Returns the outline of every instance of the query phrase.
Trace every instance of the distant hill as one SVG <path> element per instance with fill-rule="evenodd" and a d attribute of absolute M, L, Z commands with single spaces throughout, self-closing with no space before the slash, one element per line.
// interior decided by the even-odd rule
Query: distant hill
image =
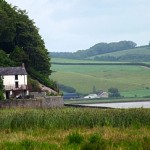
<path fill-rule="evenodd" d="M 56 58 L 61 58 L 78 59 L 82 59 L 100 61 L 111 61 L 136 62 L 149 62 L 150 60 L 150 45 L 148 45 L 136 47 L 136 43 L 135 43 L 131 41 L 119 41 L 121 42 L 105 43 L 101 43 L 97 44 L 86 50 L 80 50 L 76 52 L 72 53 L 63 52 L 59 53 L 51 53 L 51 57 Z"/>
<path fill-rule="evenodd" d="M 116 61 L 131 62 L 149 62 L 150 60 L 150 46 L 140 46 L 142 47 L 137 47 L 135 48 L 122 51 L 123 50 L 115 52 L 114 52 L 98 55 L 93 56 L 91 57 L 86 58 L 90 60 L 103 61 Z"/>
<path fill-rule="evenodd" d="M 62 58 L 81 59 L 84 59 L 90 57 L 98 55 L 103 54 L 119 51 L 121 50 L 121 51 L 129 49 L 134 48 L 136 47 L 136 43 L 135 43 L 131 41 L 120 41 L 120 42 L 104 43 L 99 43 L 93 46 L 86 50 L 78 50 L 78 51 L 73 53 L 63 52 L 53 52 L 49 54 L 53 57 Z"/>

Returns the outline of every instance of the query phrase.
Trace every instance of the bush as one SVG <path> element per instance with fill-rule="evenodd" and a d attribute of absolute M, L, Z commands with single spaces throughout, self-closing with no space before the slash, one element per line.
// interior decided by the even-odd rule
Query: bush
<path fill-rule="evenodd" d="M 102 136 L 101 138 L 98 134 L 94 134 L 90 136 L 87 142 L 82 145 L 81 150 L 105 150 L 106 148 L 106 142 L 103 138 L 102 140 Z"/>
<path fill-rule="evenodd" d="M 29 91 L 34 92 L 41 92 L 41 89 L 38 82 L 37 81 L 30 78 L 28 80 L 28 85 Z"/>
<path fill-rule="evenodd" d="M 0 91 L 0 100 L 3 100 L 4 98 L 3 91 Z"/>
<path fill-rule="evenodd" d="M 114 87 L 108 89 L 109 97 L 120 97 L 121 96 L 118 89 L 116 88 L 112 88 Z"/>
<path fill-rule="evenodd" d="M 68 139 L 69 140 L 69 144 L 81 144 L 83 140 L 83 137 L 78 133 L 71 133 L 73 134 L 69 134 Z"/>
<path fill-rule="evenodd" d="M 53 89 L 54 90 L 58 92 L 59 90 L 55 81 L 49 79 L 49 76 L 46 75 L 39 72 L 32 68 L 31 68 L 27 70 L 32 78 L 33 78 L 37 80 L 41 83 L 48 87 Z"/>

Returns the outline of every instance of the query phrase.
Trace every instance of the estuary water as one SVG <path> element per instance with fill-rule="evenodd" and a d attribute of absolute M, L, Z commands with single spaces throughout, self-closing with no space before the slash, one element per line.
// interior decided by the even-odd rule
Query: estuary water
<path fill-rule="evenodd" d="M 110 103 L 104 103 L 90 104 L 80 104 L 82 105 L 87 106 L 90 107 L 88 106 L 95 107 L 100 107 L 115 108 L 150 108 L 150 101 L 146 101 L 144 102 L 124 102 Z"/>

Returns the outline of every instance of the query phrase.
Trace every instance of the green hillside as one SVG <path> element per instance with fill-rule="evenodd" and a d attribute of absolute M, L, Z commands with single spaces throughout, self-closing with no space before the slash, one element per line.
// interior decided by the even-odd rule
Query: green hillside
<path fill-rule="evenodd" d="M 113 56 L 116 57 L 114 56 L 118 57 L 124 55 L 131 54 L 135 54 L 144 55 L 142 54 L 146 55 L 150 55 L 150 47 L 146 46 L 142 46 L 144 47 L 139 47 L 132 49 L 130 49 L 122 51 L 114 52 L 106 54 L 102 54 L 101 56 L 105 56 L 110 55 L 108 56 Z"/>
<path fill-rule="evenodd" d="M 108 53 L 103 54 L 90 57 L 86 58 L 89 59 L 96 60 L 106 61 L 110 60 L 109 61 L 113 60 L 111 61 L 124 61 L 137 62 L 141 61 L 139 62 L 143 62 L 146 61 L 144 62 L 150 61 L 150 46 L 141 46 L 143 47 L 139 47 L 131 49 L 120 51 Z"/>
<path fill-rule="evenodd" d="M 114 87 L 118 88 L 122 95 L 122 96 L 129 97 L 136 97 L 150 96 L 150 78 L 149 73 L 150 75 L 150 69 L 141 66 L 115 65 L 70 65 L 52 64 L 52 70 L 54 71 L 52 75 L 51 76 L 52 79 L 57 81 L 60 84 L 62 84 L 66 86 L 73 87 L 78 93 L 85 94 L 91 93 L 93 92 L 93 88 L 95 85 L 96 90 L 102 90 L 107 91 L 109 88 Z"/>
<path fill-rule="evenodd" d="M 84 50 L 79 50 L 75 52 L 71 53 L 72 52 L 53 52 L 49 54 L 51 56 L 57 58 L 62 58 L 79 59 L 85 59 L 89 57 L 91 57 L 97 55 L 113 52 L 114 52 L 118 51 L 123 50 L 121 51 L 133 48 L 135 48 L 136 45 L 137 44 L 131 41 L 120 41 L 120 42 L 104 43 L 103 42 L 96 44 L 88 49 Z"/>

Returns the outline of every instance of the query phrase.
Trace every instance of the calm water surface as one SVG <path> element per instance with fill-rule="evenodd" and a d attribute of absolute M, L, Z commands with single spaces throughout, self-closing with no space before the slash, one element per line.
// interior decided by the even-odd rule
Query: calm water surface
<path fill-rule="evenodd" d="M 150 101 L 146 101 L 148 102 L 126 102 L 112 103 L 105 103 L 91 104 L 82 104 L 86 106 L 90 106 L 93 107 L 91 106 L 96 107 L 103 107 L 118 108 L 150 108 Z"/>

